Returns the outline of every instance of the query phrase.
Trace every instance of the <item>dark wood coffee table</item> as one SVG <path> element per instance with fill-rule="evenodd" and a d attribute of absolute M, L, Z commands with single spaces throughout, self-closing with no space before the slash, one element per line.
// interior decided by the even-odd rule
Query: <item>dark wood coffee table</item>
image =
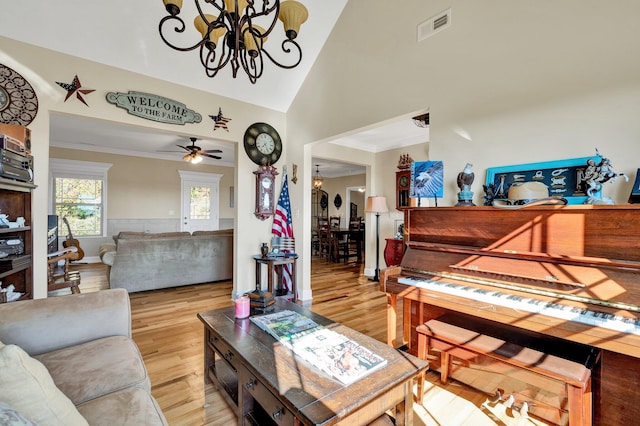
<path fill-rule="evenodd" d="M 382 368 L 347 386 L 331 378 L 299 358 L 248 319 L 234 319 L 234 307 L 199 313 L 198 318 L 204 323 L 205 347 L 205 380 L 214 382 L 238 416 L 238 424 L 281 425 L 366 425 L 389 410 L 393 410 L 397 425 L 413 425 L 412 381 L 427 368 L 426 362 L 324 317 L 314 314 L 308 310 L 284 300 L 277 300 L 276 310 L 290 309 L 300 312 L 322 325 L 329 327 L 363 345 L 387 360 L 387 364 Z"/>

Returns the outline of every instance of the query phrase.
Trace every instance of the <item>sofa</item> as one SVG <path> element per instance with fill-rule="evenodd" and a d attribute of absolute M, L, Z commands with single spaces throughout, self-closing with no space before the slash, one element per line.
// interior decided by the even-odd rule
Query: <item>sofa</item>
<path fill-rule="evenodd" d="M 114 238 L 114 243 L 104 244 L 100 247 L 99 255 L 103 263 L 108 266 L 108 277 L 110 288 L 124 288 L 131 292 L 135 292 L 232 279 L 233 275 L 233 229 L 225 230 L 184 232 L 157 233 L 121 232 Z"/>
<path fill-rule="evenodd" d="M 128 294 L 124 288 L 0 304 L 0 424 L 75 425 L 168 425 L 150 390 L 150 381 L 141 355 L 131 336 L 131 314 Z M 2 423 L 2 419 L 13 419 L 14 423 Z"/>

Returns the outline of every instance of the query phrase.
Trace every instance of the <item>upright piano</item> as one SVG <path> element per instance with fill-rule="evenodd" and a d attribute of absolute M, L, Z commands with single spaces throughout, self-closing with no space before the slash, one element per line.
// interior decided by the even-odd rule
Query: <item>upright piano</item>
<path fill-rule="evenodd" d="M 487 320 L 519 330 L 528 335 L 554 338 L 599 349 L 601 359 L 593 372 L 593 412 L 595 425 L 621 425 L 640 424 L 640 207 L 633 205 L 573 205 L 569 206 L 539 206 L 513 210 L 490 207 L 456 207 L 414 208 L 405 211 L 405 235 L 406 249 L 401 265 L 382 271 L 380 289 L 388 294 L 388 343 L 395 346 L 407 345 L 414 351 L 417 344 L 416 327 L 432 319 L 452 314 L 466 315 L 469 322 Z M 397 303 L 403 300 L 403 335 L 396 336 Z"/>

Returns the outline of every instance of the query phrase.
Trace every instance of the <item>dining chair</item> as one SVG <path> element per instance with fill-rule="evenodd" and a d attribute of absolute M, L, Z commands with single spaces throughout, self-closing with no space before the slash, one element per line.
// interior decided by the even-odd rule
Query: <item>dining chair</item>
<path fill-rule="evenodd" d="M 341 217 L 339 216 L 331 216 L 329 219 L 329 224 L 332 229 L 339 229 L 341 224 Z"/>

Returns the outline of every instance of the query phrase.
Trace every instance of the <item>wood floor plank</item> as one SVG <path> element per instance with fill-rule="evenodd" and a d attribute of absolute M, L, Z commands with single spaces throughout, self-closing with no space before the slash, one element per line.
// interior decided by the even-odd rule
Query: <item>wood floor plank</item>
<path fill-rule="evenodd" d="M 196 317 L 196 313 L 232 305 L 232 281 L 224 281 L 183 287 L 130 294 L 133 337 L 141 352 L 151 380 L 153 393 L 171 426 L 227 426 L 237 423 L 236 416 L 213 385 L 205 385 L 203 362 L 203 326 Z M 318 257 L 313 257 L 311 283 L 313 295 L 312 311 L 348 326 L 386 343 L 386 295 L 378 290 L 378 283 L 370 281 L 363 275 L 362 264 L 352 263 L 331 263 Z M 494 407 L 488 406 L 486 396 L 453 380 L 447 385 L 440 384 L 438 373 L 431 371 L 427 375 L 428 382 L 424 400 L 414 404 L 414 425 L 419 426 L 498 425 L 502 426 L 521 425 L 545 425 L 532 419 L 524 419 L 507 411 L 499 404 Z M 105 265 L 100 264 L 79 264 L 72 267 L 80 271 L 82 279 L 81 292 L 88 292 L 108 288 Z"/>

